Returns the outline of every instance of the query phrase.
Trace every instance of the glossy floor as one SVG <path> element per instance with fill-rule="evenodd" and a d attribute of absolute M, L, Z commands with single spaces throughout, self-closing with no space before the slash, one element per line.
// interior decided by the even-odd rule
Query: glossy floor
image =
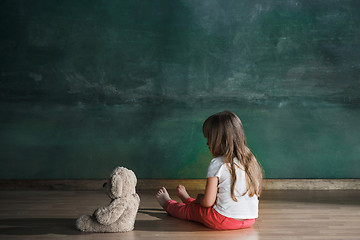
<path fill-rule="evenodd" d="M 208 229 L 197 223 L 182 221 L 168 216 L 157 203 L 154 197 L 155 191 L 140 191 L 141 203 L 137 217 L 134 231 L 126 233 L 82 233 L 75 229 L 75 219 L 82 214 L 91 214 L 96 208 L 108 204 L 109 200 L 102 191 L 0 191 L 0 239 L 92 239 L 96 240 L 109 239 L 223 239 L 246 239 L 250 240 L 267 239 L 360 239 L 360 191 L 265 191 L 260 200 L 260 216 L 254 226 L 248 229 L 228 231 L 216 231 Z M 197 192 L 192 190 L 191 195 L 196 196 Z M 170 190 L 170 194 L 174 197 L 174 192 Z"/>

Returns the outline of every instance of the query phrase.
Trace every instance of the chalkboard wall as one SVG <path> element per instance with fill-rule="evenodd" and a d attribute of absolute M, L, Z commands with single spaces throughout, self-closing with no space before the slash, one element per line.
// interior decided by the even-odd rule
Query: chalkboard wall
<path fill-rule="evenodd" d="M 105 178 L 116 165 L 125 166 L 134 170 L 139 178 L 204 178 L 211 158 L 202 133 L 202 123 L 210 115 L 222 110 L 234 111 L 242 119 L 249 145 L 263 167 L 267 178 L 360 178 L 360 1 L 339 0 L 231 0 L 208 0 L 204 1 L 182 0 L 125 1 L 115 0 L 62 0 L 58 1 L 38 0 L 1 0 L 0 5 L 0 149 L 0 179 L 92 179 Z"/>

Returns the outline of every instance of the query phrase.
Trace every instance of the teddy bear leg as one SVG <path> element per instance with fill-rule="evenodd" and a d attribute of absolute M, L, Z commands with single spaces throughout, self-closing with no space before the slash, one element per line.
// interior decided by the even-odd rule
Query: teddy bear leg
<path fill-rule="evenodd" d="M 98 232 L 99 230 L 97 226 L 95 225 L 99 225 L 93 217 L 89 215 L 84 215 L 80 217 L 79 217 L 76 222 L 76 226 L 80 231 L 87 232 Z"/>

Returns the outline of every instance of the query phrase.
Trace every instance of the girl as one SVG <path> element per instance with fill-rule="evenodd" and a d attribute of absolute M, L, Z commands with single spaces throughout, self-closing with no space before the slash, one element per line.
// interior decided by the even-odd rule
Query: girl
<path fill-rule="evenodd" d="M 196 200 L 189 196 L 184 186 L 180 185 L 177 188 L 177 195 L 184 203 L 179 203 L 171 199 L 167 191 L 164 187 L 159 190 L 156 197 L 160 205 L 166 210 L 168 214 L 181 219 L 199 222 L 210 228 L 220 230 L 225 230 L 245 228 L 252 226 L 258 216 L 258 197 L 260 196 L 262 187 L 262 170 L 259 164 L 247 145 L 243 128 L 241 121 L 234 113 L 228 111 L 224 111 L 209 117 L 203 124 L 203 134 L 207 140 L 207 144 L 214 158 L 211 161 L 208 168 L 206 188 L 204 194 L 199 194 Z"/>

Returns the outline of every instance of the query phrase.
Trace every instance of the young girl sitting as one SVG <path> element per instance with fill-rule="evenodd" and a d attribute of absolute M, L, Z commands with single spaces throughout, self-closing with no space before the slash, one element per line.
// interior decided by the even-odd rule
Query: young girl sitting
<path fill-rule="evenodd" d="M 206 188 L 204 194 L 199 194 L 196 200 L 190 197 L 184 186 L 180 185 L 177 188 L 177 195 L 184 203 L 179 203 L 171 199 L 167 191 L 164 187 L 160 189 L 156 195 L 158 202 L 170 215 L 180 219 L 199 222 L 210 228 L 220 230 L 225 230 L 245 228 L 252 226 L 258 216 L 258 197 L 260 196 L 262 187 L 262 170 L 259 164 L 247 145 L 243 128 L 241 121 L 234 113 L 228 111 L 224 111 L 209 117 L 203 124 L 203 134 L 207 140 L 207 144 L 214 158 L 211 161 L 208 168 Z"/>

